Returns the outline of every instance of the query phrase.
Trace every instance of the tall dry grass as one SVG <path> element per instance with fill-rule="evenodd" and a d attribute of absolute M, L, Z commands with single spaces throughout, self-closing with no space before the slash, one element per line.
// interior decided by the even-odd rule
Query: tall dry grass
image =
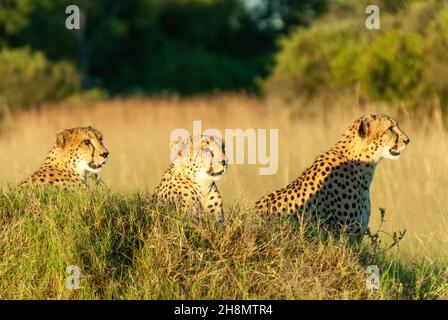
<path fill-rule="evenodd" d="M 237 204 L 249 205 L 266 192 L 282 186 L 299 175 L 314 159 L 317 155 L 332 146 L 354 119 L 362 114 L 381 112 L 397 118 L 401 127 L 411 137 L 411 143 L 398 161 L 385 160 L 378 166 L 371 190 L 372 208 L 371 226 L 375 227 L 379 220 L 378 207 L 387 208 L 386 222 L 382 228 L 389 232 L 406 229 L 407 233 L 401 244 L 400 253 L 403 257 L 417 257 L 431 261 L 445 259 L 448 251 L 448 215 L 445 202 L 448 185 L 448 133 L 444 128 L 440 113 L 426 115 L 409 113 L 384 105 L 367 105 L 362 108 L 356 107 L 352 103 L 335 101 L 331 107 L 318 103 L 305 109 L 282 105 L 278 102 L 261 100 L 243 95 L 223 95 L 211 97 L 199 97 L 187 99 L 163 98 L 116 100 L 91 104 L 70 103 L 46 106 L 39 111 L 32 111 L 7 118 L 3 124 L 0 136 L 0 182 L 3 187 L 17 183 L 37 168 L 55 139 L 55 133 L 62 128 L 91 125 L 103 132 L 106 145 L 111 153 L 110 160 L 100 176 L 112 190 L 128 191 L 138 189 L 152 190 L 159 181 L 169 161 L 168 145 L 170 132 L 176 128 L 185 128 L 192 131 L 192 120 L 202 120 L 202 130 L 209 128 L 254 128 L 279 129 L 279 171 L 273 176 L 259 176 L 257 165 L 232 165 L 226 175 L 218 184 L 227 207 Z"/>

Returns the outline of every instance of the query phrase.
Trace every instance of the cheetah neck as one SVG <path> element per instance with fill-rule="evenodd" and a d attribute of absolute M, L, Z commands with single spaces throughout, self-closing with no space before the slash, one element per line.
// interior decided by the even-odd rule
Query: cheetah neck
<path fill-rule="evenodd" d="M 336 152 L 341 155 L 348 161 L 360 162 L 376 166 L 381 159 L 377 156 L 377 152 L 374 150 L 372 150 L 372 146 L 362 141 L 361 138 L 348 134 L 346 134 L 329 150 Z"/>
<path fill-rule="evenodd" d="M 54 167 L 59 169 L 63 171 L 69 171 L 75 173 L 81 180 L 86 181 L 87 177 L 87 171 L 80 173 L 77 169 L 75 163 L 70 162 L 70 158 L 69 158 L 63 153 L 59 147 L 55 146 L 50 149 L 48 154 L 41 167 Z"/>
<path fill-rule="evenodd" d="M 197 190 L 202 194 L 208 194 L 210 190 L 213 186 L 214 185 L 214 181 L 206 179 L 198 179 L 197 177 L 197 173 L 193 171 L 193 172 L 188 171 L 190 170 L 185 170 L 185 168 L 175 165 L 174 164 L 172 168 L 173 168 L 177 174 L 181 176 L 185 180 L 189 181 L 190 184 Z"/>
<path fill-rule="evenodd" d="M 194 179 L 189 178 L 191 182 L 195 187 L 198 191 L 199 190 L 202 195 L 206 195 L 209 194 L 210 190 L 213 186 L 215 183 L 214 181 L 210 180 L 202 180 Z"/>

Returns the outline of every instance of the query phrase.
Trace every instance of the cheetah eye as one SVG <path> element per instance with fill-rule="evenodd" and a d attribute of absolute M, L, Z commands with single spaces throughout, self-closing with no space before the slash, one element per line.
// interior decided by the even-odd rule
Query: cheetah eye
<path fill-rule="evenodd" d="M 90 145 L 91 143 L 92 142 L 88 139 L 87 139 L 82 142 L 86 145 Z"/>

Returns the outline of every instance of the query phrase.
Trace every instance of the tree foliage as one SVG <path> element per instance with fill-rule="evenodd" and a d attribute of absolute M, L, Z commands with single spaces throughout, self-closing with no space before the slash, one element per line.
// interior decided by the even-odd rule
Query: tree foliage
<path fill-rule="evenodd" d="M 213 90 L 257 90 L 256 79 L 267 75 L 267 68 L 275 48 L 275 39 L 278 34 L 288 31 L 290 25 L 304 23 L 304 19 L 299 16 L 300 10 L 306 6 L 308 14 L 315 15 L 323 11 L 324 0 L 309 0 L 296 2 L 287 0 L 276 1 L 282 5 L 273 8 L 271 0 L 258 0 L 257 9 L 248 7 L 245 0 L 140 0 L 126 1 L 104 0 L 0 0 L 0 46 L 16 48 L 26 46 L 43 53 L 52 61 L 66 59 L 74 62 L 81 73 L 83 88 L 100 87 L 114 94 L 173 92 L 187 94 Z M 81 11 L 81 30 L 69 30 L 65 29 L 66 5 L 78 5 Z M 262 21 L 273 14 L 283 19 L 285 28 L 279 30 L 269 21 L 263 25 Z"/>

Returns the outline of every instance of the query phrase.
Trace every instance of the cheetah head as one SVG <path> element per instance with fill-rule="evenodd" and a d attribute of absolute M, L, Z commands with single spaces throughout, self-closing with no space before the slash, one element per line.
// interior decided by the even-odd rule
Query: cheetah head
<path fill-rule="evenodd" d="M 355 123 L 355 127 L 357 127 L 357 133 L 361 141 L 364 146 L 364 150 L 366 154 L 370 155 L 371 160 L 376 161 L 376 162 L 384 158 L 389 159 L 398 159 L 401 153 L 406 147 L 410 140 L 406 134 L 400 129 L 396 121 L 390 117 L 385 115 L 366 115 L 359 118 Z"/>
<path fill-rule="evenodd" d="M 63 129 L 57 133 L 56 142 L 56 146 L 59 156 L 63 158 L 64 162 L 82 176 L 88 173 L 98 173 L 107 161 L 109 154 L 103 143 L 103 138 L 101 133 L 97 130 L 91 127 L 79 127 L 81 128 Z"/>
<path fill-rule="evenodd" d="M 215 136 L 199 135 L 201 136 L 191 136 L 187 139 L 180 139 L 171 143 L 170 146 L 171 147 L 173 163 L 196 180 L 204 181 L 217 181 L 222 177 L 226 170 L 228 165 L 228 161 L 225 154 L 225 146 L 222 140 Z"/>

